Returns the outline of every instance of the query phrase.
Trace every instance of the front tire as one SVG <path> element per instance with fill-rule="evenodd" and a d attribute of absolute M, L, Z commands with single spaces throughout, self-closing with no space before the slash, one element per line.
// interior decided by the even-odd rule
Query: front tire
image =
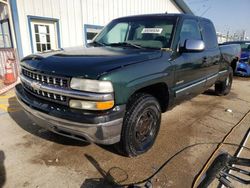
<path fill-rule="evenodd" d="M 230 67 L 228 76 L 226 78 L 224 81 L 221 81 L 215 84 L 215 93 L 220 96 L 226 95 L 229 94 L 232 86 L 233 78 L 233 71 L 231 67 Z"/>
<path fill-rule="evenodd" d="M 129 101 L 127 109 L 123 123 L 123 126 L 121 136 L 120 146 L 124 155 L 132 157 L 139 155 L 144 153 L 150 149 L 154 143 L 159 131 L 161 120 L 161 111 L 159 103 L 156 98 L 151 95 L 143 93 L 138 93 L 132 96 L 130 101 Z"/>

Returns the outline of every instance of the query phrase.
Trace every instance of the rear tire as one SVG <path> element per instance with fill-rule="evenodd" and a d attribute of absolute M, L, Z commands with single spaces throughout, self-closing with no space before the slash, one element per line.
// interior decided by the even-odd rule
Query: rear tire
<path fill-rule="evenodd" d="M 220 96 L 226 95 L 229 94 L 232 86 L 233 78 L 233 71 L 231 67 L 230 67 L 228 76 L 226 78 L 224 81 L 221 81 L 215 84 L 215 93 Z"/>
<path fill-rule="evenodd" d="M 123 154 L 130 157 L 133 157 L 144 153 L 150 149 L 154 143 L 159 131 L 161 120 L 161 111 L 159 103 L 156 98 L 151 95 L 143 93 L 138 93 L 132 96 L 128 104 L 127 110 L 124 118 L 121 136 L 120 144 L 120 148 Z"/>

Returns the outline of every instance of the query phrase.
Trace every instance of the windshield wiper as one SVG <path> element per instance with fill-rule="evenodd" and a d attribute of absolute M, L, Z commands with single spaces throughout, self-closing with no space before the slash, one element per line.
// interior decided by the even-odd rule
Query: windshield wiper
<path fill-rule="evenodd" d="M 128 42 L 121 42 L 117 43 L 111 43 L 106 45 L 113 46 L 128 46 L 140 49 L 143 48 L 145 47 L 143 47 L 138 44 L 136 44 Z"/>
<path fill-rule="evenodd" d="M 88 44 L 90 44 L 102 46 L 106 46 L 106 44 L 101 42 L 94 41 L 90 43 Z"/>

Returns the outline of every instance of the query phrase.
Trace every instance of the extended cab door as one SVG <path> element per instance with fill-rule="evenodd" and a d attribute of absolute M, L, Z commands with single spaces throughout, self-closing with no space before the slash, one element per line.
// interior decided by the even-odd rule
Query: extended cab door
<path fill-rule="evenodd" d="M 173 65 L 175 65 L 175 71 L 174 88 L 175 94 L 177 101 L 194 96 L 204 91 L 206 79 L 206 71 L 203 64 L 204 59 L 206 55 L 204 51 L 200 52 L 178 52 L 178 57 L 174 60 Z M 188 18 L 183 20 L 180 31 L 179 36 L 179 46 L 184 46 L 185 41 L 189 39 L 201 40 L 202 38 L 201 31 L 197 20 L 195 19 Z"/>
<path fill-rule="evenodd" d="M 202 36 L 203 40 L 205 43 L 205 57 L 203 61 L 203 66 L 204 66 L 207 77 L 206 88 L 208 88 L 212 86 L 216 81 L 218 78 L 218 74 L 220 66 L 219 62 L 221 57 L 221 55 L 218 44 L 217 39 L 216 32 L 213 25 L 210 21 L 206 20 L 201 20 L 200 23 L 201 28 L 202 32 Z"/>

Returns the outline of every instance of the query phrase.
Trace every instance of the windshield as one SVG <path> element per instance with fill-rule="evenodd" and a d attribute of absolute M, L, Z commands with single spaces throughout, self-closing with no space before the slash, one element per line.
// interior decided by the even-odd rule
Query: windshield
<path fill-rule="evenodd" d="M 146 18 L 148 19 L 124 20 L 117 20 L 112 22 L 105 27 L 99 35 L 95 38 L 94 42 L 99 44 L 112 46 L 113 45 L 125 44 L 131 47 L 154 48 L 159 48 L 157 49 L 166 48 L 170 48 L 174 29 L 176 20 L 167 18 L 162 19 L 156 18 L 158 19 L 154 19 Z"/>
<path fill-rule="evenodd" d="M 250 52 L 250 43 L 242 43 L 241 46 L 242 51 L 246 52 Z"/>

